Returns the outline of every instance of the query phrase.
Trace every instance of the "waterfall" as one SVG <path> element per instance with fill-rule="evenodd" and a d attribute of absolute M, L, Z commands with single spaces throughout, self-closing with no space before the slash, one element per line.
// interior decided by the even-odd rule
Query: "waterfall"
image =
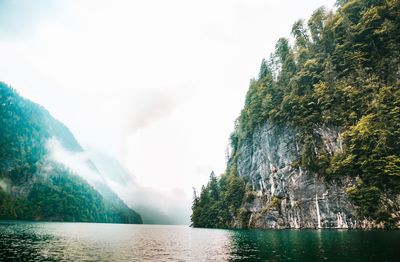
<path fill-rule="evenodd" d="M 295 215 L 294 220 L 294 226 L 297 230 L 298 228 L 299 230 L 300 226 L 297 220 L 297 218 Z"/>
<path fill-rule="evenodd" d="M 344 213 L 339 212 L 337 215 L 337 228 L 348 228 L 348 223 L 347 225 L 346 217 Z"/>
<path fill-rule="evenodd" d="M 321 221 L 320 214 L 319 206 L 318 201 L 318 197 L 316 193 L 315 202 L 317 214 L 318 225 L 318 229 L 322 228 L 321 227 L 321 224 L 320 219 Z"/>
<path fill-rule="evenodd" d="M 274 195 L 275 189 L 274 176 L 273 178 L 274 174 L 275 173 L 271 173 L 270 176 L 270 181 L 269 181 L 271 185 L 270 192 L 272 197 Z"/>

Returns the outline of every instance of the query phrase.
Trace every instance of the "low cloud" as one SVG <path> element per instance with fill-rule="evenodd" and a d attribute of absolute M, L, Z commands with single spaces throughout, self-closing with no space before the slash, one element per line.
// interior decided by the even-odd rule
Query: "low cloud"
<path fill-rule="evenodd" d="M 94 168 L 90 166 L 90 159 L 89 155 L 85 152 L 72 152 L 65 149 L 57 139 L 52 138 L 47 141 L 46 146 L 49 152 L 48 158 L 53 161 L 61 164 L 68 168 L 78 175 L 84 179 L 91 185 L 95 187 L 96 183 L 102 182 L 103 183 L 106 181 L 102 178 L 101 174 L 97 172 Z"/>
<path fill-rule="evenodd" d="M 148 187 L 143 187 L 138 184 L 134 176 L 127 171 L 117 160 L 102 153 L 97 153 L 93 151 L 73 152 L 66 150 L 57 139 L 53 138 L 48 140 L 46 145 L 49 152 L 49 159 L 65 166 L 84 179 L 92 186 L 96 189 L 96 185 L 101 184 L 106 185 L 124 201 L 129 206 L 134 209 L 137 207 L 143 208 L 147 207 L 150 210 L 158 210 L 160 214 L 165 214 L 169 221 L 174 224 L 189 224 L 190 211 L 190 203 L 186 201 L 187 197 L 183 190 L 176 188 L 168 192 L 164 192 Z M 0 188 L 7 188 L 6 183 L 0 180 Z M 97 162 L 101 170 L 97 170 Z M 157 217 L 152 220 L 157 221 Z"/>
<path fill-rule="evenodd" d="M 154 210 L 158 210 L 169 217 L 173 224 L 190 224 L 189 220 L 191 212 L 190 208 L 191 204 L 190 202 L 186 201 L 187 198 L 185 193 L 179 189 L 174 189 L 169 192 L 164 192 L 148 187 L 143 187 L 132 181 L 123 185 L 112 181 L 108 181 L 108 184 L 113 191 L 116 192 L 119 197 L 124 200 L 126 204 L 134 209 L 137 207 L 146 207 Z"/>

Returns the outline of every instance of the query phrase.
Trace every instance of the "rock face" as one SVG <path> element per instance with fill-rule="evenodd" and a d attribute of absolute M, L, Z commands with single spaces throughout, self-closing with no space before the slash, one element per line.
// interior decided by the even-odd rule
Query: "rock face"
<path fill-rule="evenodd" d="M 244 204 L 242 208 L 248 212 L 249 216 L 248 225 L 244 225 L 238 221 L 234 222 L 236 227 L 269 228 L 382 228 L 383 224 L 368 220 L 357 215 L 356 209 L 347 196 L 346 189 L 355 184 L 355 179 L 345 178 L 338 181 L 332 181 L 328 182 L 319 176 L 299 167 L 293 167 L 296 160 L 299 156 L 298 131 L 282 126 L 274 126 L 266 123 L 254 130 L 253 134 L 239 149 L 239 156 L 237 160 L 237 173 L 251 183 L 255 197 L 251 202 Z M 320 136 L 328 152 L 332 153 L 342 149 L 342 144 L 339 129 L 335 128 L 321 128 L 316 131 Z M 387 203 L 394 205 L 400 211 L 400 202 L 398 196 L 397 199 L 388 199 Z M 392 214 L 396 217 L 400 214 Z"/>

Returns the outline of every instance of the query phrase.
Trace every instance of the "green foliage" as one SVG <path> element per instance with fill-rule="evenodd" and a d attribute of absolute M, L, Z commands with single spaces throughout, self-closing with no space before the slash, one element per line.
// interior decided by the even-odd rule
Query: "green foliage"
<path fill-rule="evenodd" d="M 282 200 L 282 199 L 276 196 L 273 196 L 270 203 L 260 211 L 262 212 L 260 213 L 265 214 L 274 209 L 278 209 L 281 204 Z"/>
<path fill-rule="evenodd" d="M 98 222 L 141 223 L 141 217 L 134 211 L 128 208 L 124 203 L 120 203 L 108 201 L 85 181 L 62 166 L 54 163 L 47 158 L 47 149 L 45 145 L 49 138 L 54 137 L 58 139 L 65 148 L 76 152 L 83 150 L 68 129 L 60 122 L 56 120 L 42 107 L 28 100 L 21 97 L 10 87 L 0 82 L 0 219 L 38 220 L 45 221 L 73 221 Z"/>
<path fill-rule="evenodd" d="M 246 188 L 246 192 L 244 200 L 245 203 L 252 203 L 254 201 L 255 197 L 256 197 L 254 192 L 251 191 L 250 187 L 247 186 Z"/>
<path fill-rule="evenodd" d="M 131 223 L 137 223 L 141 221 L 140 215 L 131 210 L 127 210 L 119 209 L 105 202 L 102 196 L 93 189 L 87 183 L 77 176 L 72 176 L 60 166 L 57 170 L 53 170 L 51 177 L 45 180 L 41 179 L 32 185 L 26 197 L 15 197 L 0 190 L 0 219 L 6 219 L 11 220 L 15 219 L 22 220 L 45 221 L 94 222 L 108 222 Z"/>
<path fill-rule="evenodd" d="M 263 59 L 258 79 L 252 79 L 246 97 L 244 107 L 235 124 L 235 129 L 231 136 L 232 154 L 228 162 L 227 175 L 236 174 L 236 163 L 241 145 L 251 137 L 254 128 L 268 121 L 273 124 L 286 126 L 299 130 L 299 159 L 292 165 L 301 166 L 328 179 L 351 176 L 360 178 L 363 182 L 349 190 L 349 195 L 359 209 L 361 214 L 367 217 L 386 219 L 388 211 L 383 207 L 379 208 L 379 192 L 390 194 L 400 194 L 400 99 L 400 1 L 396 0 L 376 1 L 342 0 L 335 3 L 338 7 L 337 12 L 329 12 L 322 8 L 317 9 L 308 21 L 298 20 L 293 26 L 291 32 L 295 40 L 293 48 L 285 37 L 278 40 L 275 50 L 269 60 Z M 339 127 L 344 140 L 344 152 L 328 152 L 317 129 L 321 127 Z"/>
<path fill-rule="evenodd" d="M 239 209 L 243 202 L 246 194 L 246 187 L 243 179 L 234 175 L 223 175 L 219 180 L 215 176 L 213 172 L 210 176 L 210 180 L 206 187 L 203 186 L 199 197 L 195 193 L 192 209 L 193 212 L 191 218 L 192 222 L 192 226 L 196 227 L 215 228 L 227 228 L 232 227 L 235 217 L 240 217 L 242 220 L 246 218 L 246 212 Z"/>
<path fill-rule="evenodd" d="M 386 226 L 390 228 L 394 223 L 393 219 L 391 218 L 389 210 L 385 209 L 380 203 L 382 196 L 381 191 L 378 187 L 374 186 L 369 186 L 365 185 L 363 181 L 359 178 L 357 185 L 347 189 L 347 193 L 349 197 L 355 204 L 357 208 L 358 213 L 367 217 L 372 218 L 380 222 L 383 222 Z"/>

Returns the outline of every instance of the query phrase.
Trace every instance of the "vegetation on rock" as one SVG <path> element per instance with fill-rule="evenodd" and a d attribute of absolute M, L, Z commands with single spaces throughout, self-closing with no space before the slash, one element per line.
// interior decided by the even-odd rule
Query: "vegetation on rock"
<path fill-rule="evenodd" d="M 360 215 L 390 224 L 390 209 L 380 204 L 382 196 L 400 193 L 400 12 L 400 0 L 337 0 L 337 9 L 334 13 L 319 7 L 307 21 L 299 20 L 294 23 L 291 32 L 294 42 L 293 47 L 288 39 L 284 38 L 279 39 L 274 52 L 269 59 L 263 59 L 258 78 L 251 80 L 244 107 L 236 122 L 234 131 L 231 136 L 232 154 L 228 162 L 226 173 L 219 179 L 212 175 L 209 183 L 194 200 L 192 222 L 195 227 L 231 227 L 238 216 L 243 215 L 239 208 L 245 201 L 245 181 L 237 176 L 236 165 L 239 149 L 244 141 L 251 138 L 254 128 L 268 121 L 274 124 L 281 124 L 299 130 L 299 158 L 296 164 L 327 179 L 335 179 L 346 176 L 357 178 L 357 184 L 348 189 L 348 195 L 357 207 Z M 322 144 L 322 139 L 316 129 L 325 126 L 340 127 L 344 145 L 344 152 L 329 152 Z M 241 190 L 234 197 L 228 194 L 228 181 L 239 181 Z"/>

